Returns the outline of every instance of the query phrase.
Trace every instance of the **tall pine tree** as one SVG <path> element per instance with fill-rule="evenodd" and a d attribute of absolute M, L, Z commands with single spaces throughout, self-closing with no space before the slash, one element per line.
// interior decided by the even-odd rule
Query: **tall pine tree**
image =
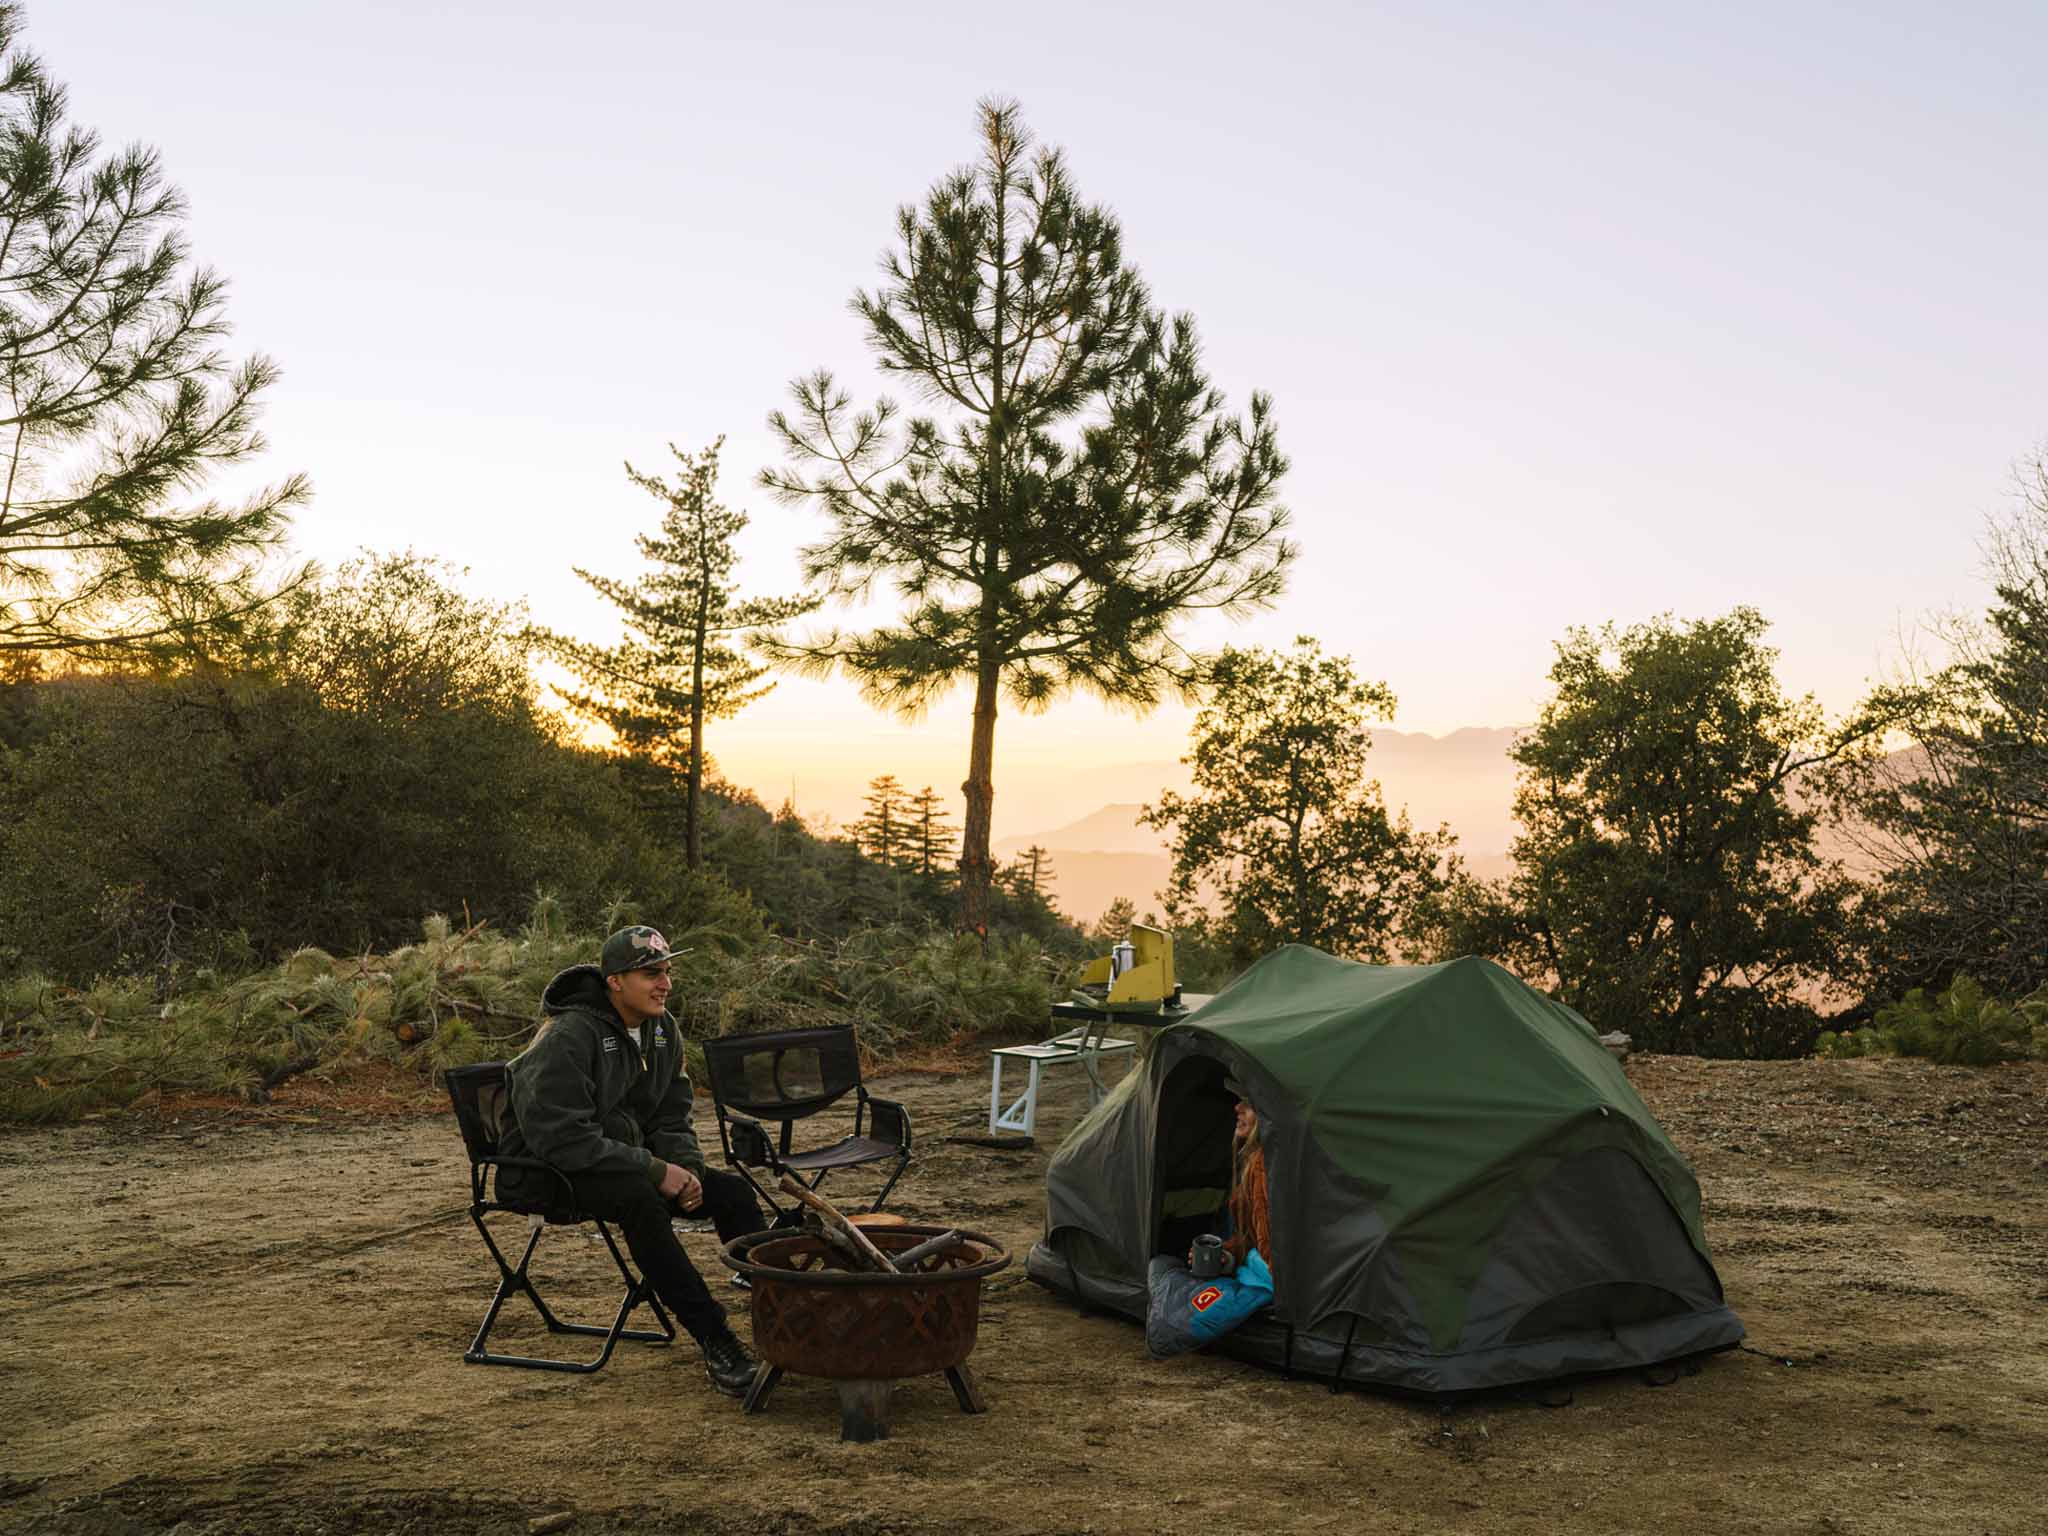
<path fill-rule="evenodd" d="M 981 160 L 938 181 L 921 207 L 902 207 L 881 287 L 854 300 L 881 370 L 900 375 L 939 413 L 902 421 L 888 398 L 863 413 L 823 370 L 796 382 L 794 409 L 771 417 L 791 462 L 762 481 L 790 504 L 815 504 L 828 519 L 827 537 L 803 551 L 806 579 L 823 595 L 855 603 L 886 582 L 903 601 L 901 616 L 862 633 L 829 632 L 789 644 L 784 655 L 819 672 L 845 667 L 874 702 L 916 716 L 959 681 L 972 688 L 972 726 L 960 871 L 960 924 L 984 934 L 989 913 L 994 734 L 1000 700 L 1031 711 L 1074 689 L 1143 709 L 1193 675 L 1195 662 L 1176 639 L 1176 623 L 1204 609 L 1235 613 L 1273 601 L 1293 551 L 1281 537 L 1288 515 L 1274 500 L 1284 468 L 1266 395 L 1253 394 L 1248 417 L 1230 416 L 1202 367 L 1193 319 L 1160 312 L 1124 252 L 1115 216 L 1078 197 L 1059 152 L 1034 154 L 1014 102 L 981 104 Z"/>
<path fill-rule="evenodd" d="M 290 513 L 310 494 L 304 477 L 292 475 L 237 502 L 190 498 L 214 472 L 246 464 L 261 453 L 257 398 L 277 377 L 276 365 L 259 355 L 232 365 L 221 349 L 227 332 L 225 279 L 189 262 L 183 196 L 166 180 L 157 151 L 135 145 L 102 155 L 96 133 L 66 122 L 66 91 L 18 41 L 21 8 L 0 2 L 0 652 L 63 652 L 105 658 L 217 637 L 276 594 L 265 590 L 261 563 L 285 538 Z"/>
<path fill-rule="evenodd" d="M 673 483 L 626 468 L 628 478 L 665 505 L 657 535 L 636 537 L 636 546 L 651 568 L 635 582 L 600 576 L 576 567 L 576 574 L 623 612 L 628 638 L 609 648 L 544 631 L 538 637 L 542 647 L 585 685 L 564 695 L 573 711 L 610 728 L 627 748 L 685 786 L 685 861 L 692 870 L 701 865 L 701 803 L 705 720 L 729 717 L 774 687 L 761 681 L 766 671 L 743 647 L 751 634 L 814 610 L 818 600 L 807 598 L 738 599 L 733 541 L 749 518 L 718 503 L 714 496 L 722 437 L 695 456 L 669 445 L 681 469 Z"/>

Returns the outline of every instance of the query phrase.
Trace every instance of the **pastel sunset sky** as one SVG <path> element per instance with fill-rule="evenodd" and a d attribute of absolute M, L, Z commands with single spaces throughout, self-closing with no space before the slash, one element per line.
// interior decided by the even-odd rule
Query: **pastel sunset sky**
<path fill-rule="evenodd" d="M 569 566 L 626 574 L 656 505 L 623 477 L 725 433 L 723 499 L 754 514 L 739 573 L 750 592 L 787 592 L 813 523 L 752 486 L 777 451 L 764 422 L 795 375 L 825 365 L 868 396 L 876 385 L 848 297 L 872 281 L 897 208 L 974 152 L 974 102 L 1016 96 L 1039 139 L 1064 147 L 1082 193 L 1111 206 L 1158 301 L 1198 317 L 1214 378 L 1239 408 L 1254 387 L 1274 394 L 1301 562 L 1278 609 L 1197 638 L 1277 645 L 1309 633 L 1399 694 L 1403 731 L 1525 723 L 1541 708 L 1552 643 L 1571 625 L 1758 606 L 1773 622 L 1785 686 L 1846 709 L 1928 610 L 1982 605 L 1976 543 L 1984 517 L 2008 505 L 2011 466 L 2048 440 L 2047 6 L 2030 3 L 1100 5 L 506 3 L 28 0 L 26 37 L 107 142 L 152 142 L 191 201 L 194 252 L 233 280 L 234 347 L 277 358 L 265 473 L 304 470 L 316 485 L 296 546 L 322 562 L 408 546 L 467 568 L 466 587 L 597 639 L 616 631 Z M 845 684 L 790 681 L 710 740 L 724 772 L 763 795 L 845 819 L 876 772 L 955 793 L 967 759 L 964 696 L 913 725 L 876 716 Z M 1167 764 L 1185 748 L 1187 710 L 1133 720 L 1081 700 L 998 728 L 997 834 L 1055 825 L 1129 793 L 1130 763 Z"/>

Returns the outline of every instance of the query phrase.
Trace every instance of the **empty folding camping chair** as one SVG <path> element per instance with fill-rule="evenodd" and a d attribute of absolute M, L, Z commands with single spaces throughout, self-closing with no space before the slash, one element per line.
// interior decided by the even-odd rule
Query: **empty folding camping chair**
<path fill-rule="evenodd" d="M 604 1367 L 619 1340 L 664 1344 L 674 1341 L 677 1330 L 644 1279 L 635 1277 L 606 1222 L 575 1209 L 568 1177 L 540 1159 L 499 1156 L 501 1132 L 509 1112 L 506 1064 L 495 1062 L 446 1069 L 445 1080 L 470 1161 L 471 1205 L 468 1213 L 498 1268 L 500 1279 L 482 1324 L 463 1358 L 468 1362 L 589 1374 Z M 609 1326 L 562 1322 L 547 1305 L 529 1275 L 529 1264 L 547 1225 L 571 1226 L 594 1223 L 627 1288 Z M 595 1359 L 583 1362 L 493 1353 L 485 1346 L 505 1302 L 517 1292 L 527 1295 L 550 1333 L 601 1336 L 604 1346 Z M 547 1170 L 560 1184 L 563 1198 L 558 1206 L 488 1198 L 487 1171 L 494 1167 L 520 1167 Z M 517 1266 L 509 1264 L 486 1224 L 486 1214 L 507 1211 L 527 1216 L 530 1234 Z M 627 1318 L 643 1303 L 651 1309 L 661 1331 L 626 1329 Z"/>
<path fill-rule="evenodd" d="M 722 1036 L 702 1042 L 726 1161 L 738 1169 L 777 1213 L 779 1225 L 796 1217 L 752 1171 L 789 1172 L 816 1189 L 830 1170 L 894 1161 L 894 1166 L 868 1209 L 878 1211 L 909 1163 L 912 1137 L 909 1113 L 900 1103 L 872 1096 L 862 1083 L 856 1039 L 851 1025 Z M 855 1097 L 853 1131 L 824 1147 L 793 1149 L 793 1124 L 830 1108 L 850 1093 Z M 772 1140 L 763 1122 L 779 1122 L 780 1135 Z"/>

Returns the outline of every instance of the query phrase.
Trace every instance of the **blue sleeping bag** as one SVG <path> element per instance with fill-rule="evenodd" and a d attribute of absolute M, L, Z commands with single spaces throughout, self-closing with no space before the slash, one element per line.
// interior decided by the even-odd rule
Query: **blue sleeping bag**
<path fill-rule="evenodd" d="M 1182 1261 L 1170 1256 L 1155 1257 L 1148 1268 L 1147 1348 L 1153 1357 L 1163 1359 L 1199 1348 L 1230 1331 L 1273 1300 L 1274 1290 L 1271 1274 L 1261 1254 L 1254 1247 L 1231 1274 L 1210 1279 L 1193 1276 Z"/>

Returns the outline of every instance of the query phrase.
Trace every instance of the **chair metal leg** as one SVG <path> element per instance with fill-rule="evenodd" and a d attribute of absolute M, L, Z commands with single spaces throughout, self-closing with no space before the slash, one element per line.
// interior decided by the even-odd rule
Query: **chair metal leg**
<path fill-rule="evenodd" d="M 801 1216 L 801 1207 L 793 1206 L 786 1208 L 771 1190 L 755 1177 L 749 1166 L 743 1163 L 733 1164 L 771 1213 L 771 1225 L 776 1226 L 784 1224 L 786 1220 L 792 1222 Z"/>
<path fill-rule="evenodd" d="M 484 1346 L 506 1299 L 514 1293 L 524 1291 L 539 1309 L 544 1323 L 552 1321 L 544 1304 L 533 1290 L 527 1277 L 527 1268 L 543 1228 L 537 1225 L 531 1231 L 527 1245 L 516 1270 L 508 1264 L 482 1218 L 481 1211 L 473 1207 L 470 1216 L 498 1268 L 501 1277 L 480 1327 L 465 1356 L 465 1360 L 480 1360 L 488 1358 Z"/>
<path fill-rule="evenodd" d="M 876 1196 L 869 1208 L 871 1212 L 879 1212 L 888 1196 L 909 1165 L 910 1159 L 907 1153 L 900 1157 L 894 1170 L 880 1192 Z"/>
<path fill-rule="evenodd" d="M 633 1275 L 605 1221 L 594 1222 L 627 1288 L 619 1308 L 609 1326 L 563 1322 L 548 1308 L 527 1271 L 544 1227 L 536 1222 L 516 1268 L 508 1263 L 484 1221 L 481 1209 L 473 1207 L 469 1214 L 498 1267 L 501 1278 L 479 1330 L 463 1358 L 466 1363 L 503 1365 L 587 1375 L 604 1367 L 619 1340 L 667 1344 L 676 1338 L 675 1326 L 645 1281 Z M 603 1349 L 594 1360 L 583 1362 L 493 1353 L 485 1347 L 505 1301 L 516 1292 L 527 1295 L 550 1333 L 603 1337 Z M 660 1330 L 628 1330 L 624 1323 L 642 1303 L 651 1307 Z"/>

